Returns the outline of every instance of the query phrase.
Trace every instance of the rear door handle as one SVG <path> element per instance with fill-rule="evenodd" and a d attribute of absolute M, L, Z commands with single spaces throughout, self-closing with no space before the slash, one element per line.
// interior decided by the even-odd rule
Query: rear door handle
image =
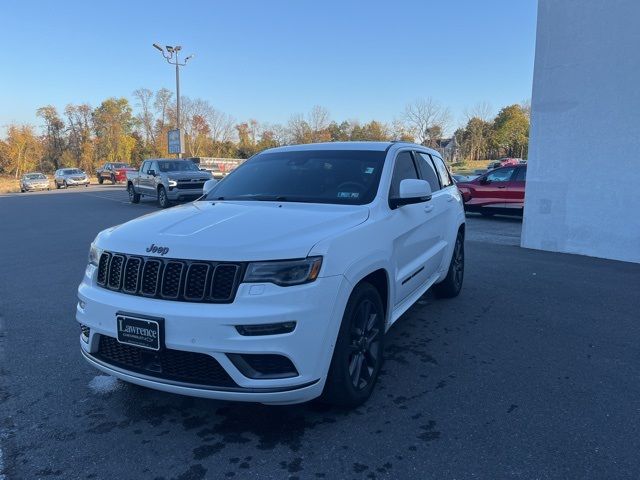
<path fill-rule="evenodd" d="M 497 186 L 498 189 L 502 189 L 506 188 L 506 186 Z"/>
<path fill-rule="evenodd" d="M 424 207 L 424 211 L 427 213 L 431 212 L 434 208 L 434 206 L 432 205 L 428 205 Z"/>

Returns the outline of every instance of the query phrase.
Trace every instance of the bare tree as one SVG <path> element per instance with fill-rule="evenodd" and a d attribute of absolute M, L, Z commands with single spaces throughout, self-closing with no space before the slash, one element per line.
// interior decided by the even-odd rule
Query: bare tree
<path fill-rule="evenodd" d="M 473 107 L 465 109 L 464 115 L 467 122 L 473 118 L 477 118 L 486 122 L 491 121 L 494 116 L 493 109 L 489 102 L 484 101 L 476 104 Z"/>
<path fill-rule="evenodd" d="M 136 118 L 142 128 L 146 144 L 155 144 L 154 117 L 152 110 L 152 106 L 153 92 L 146 88 L 140 88 L 133 91 L 133 96 L 136 100 L 135 106 L 140 109 L 136 116 Z"/>
<path fill-rule="evenodd" d="M 327 136 L 327 128 L 330 123 L 330 115 L 327 109 L 316 104 L 312 109 L 308 116 L 308 124 L 311 130 L 311 134 L 312 136 L 311 141 L 316 142 L 325 141 Z"/>
<path fill-rule="evenodd" d="M 433 132 L 444 132 L 447 128 L 451 119 L 450 111 L 432 98 L 429 97 L 425 99 L 417 99 L 413 102 L 406 105 L 403 117 L 407 129 L 418 143 L 425 144 L 432 140 Z"/>
<path fill-rule="evenodd" d="M 161 130 L 163 130 L 168 122 L 169 114 L 171 107 L 170 103 L 173 96 L 172 92 L 165 88 L 162 88 L 156 92 L 156 93 L 153 105 L 157 115 L 157 127 Z"/>

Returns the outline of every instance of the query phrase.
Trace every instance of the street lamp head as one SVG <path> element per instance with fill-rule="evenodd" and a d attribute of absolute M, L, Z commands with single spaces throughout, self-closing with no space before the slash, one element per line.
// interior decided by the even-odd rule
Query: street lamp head
<path fill-rule="evenodd" d="M 188 57 L 186 57 L 184 61 L 186 65 L 186 62 L 194 57 L 194 54 L 189 55 Z"/>
<path fill-rule="evenodd" d="M 153 47 L 164 53 L 164 50 L 157 44 L 155 43 L 154 42 Z"/>
<path fill-rule="evenodd" d="M 172 46 L 166 46 L 166 50 L 171 53 L 173 53 L 174 49 Z"/>
<path fill-rule="evenodd" d="M 177 53 L 179 51 L 183 48 L 180 46 L 175 46 L 174 49 Z"/>

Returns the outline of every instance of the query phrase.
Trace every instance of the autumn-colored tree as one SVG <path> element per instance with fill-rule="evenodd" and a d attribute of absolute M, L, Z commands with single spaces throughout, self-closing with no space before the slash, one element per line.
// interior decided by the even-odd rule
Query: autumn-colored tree
<path fill-rule="evenodd" d="M 522 158 L 526 157 L 528 148 L 529 126 L 529 117 L 527 111 L 520 105 L 515 104 L 505 107 L 500 110 L 493 123 L 492 143 L 501 153 L 511 157 L 518 157 Z"/>
<path fill-rule="evenodd" d="M 35 133 L 35 128 L 31 125 L 26 124 L 20 125 L 13 124 L 8 126 L 7 131 L 6 140 L 0 146 L 0 164 L 5 172 L 11 174 L 16 178 L 27 172 L 39 169 L 43 151 L 41 141 Z"/>
<path fill-rule="evenodd" d="M 135 145 L 135 139 L 132 135 L 133 131 L 134 121 L 131 108 L 127 99 L 123 98 L 109 98 L 93 111 L 93 120 L 96 137 L 95 156 L 98 163 L 122 161 L 129 162 Z"/>

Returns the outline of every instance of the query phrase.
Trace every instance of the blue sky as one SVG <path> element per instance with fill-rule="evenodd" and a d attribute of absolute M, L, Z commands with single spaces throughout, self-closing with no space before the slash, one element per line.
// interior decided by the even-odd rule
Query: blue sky
<path fill-rule="evenodd" d="M 461 120 L 464 110 L 483 100 L 495 108 L 528 99 L 531 94 L 537 1 L 533 0 L 480 0 L 310 1 L 303 0 L 237 1 L 60 1 L 0 0 L 4 19 L 0 37 L 5 59 L 0 78 L 0 127 L 12 121 L 38 123 L 34 110 L 49 103 L 61 109 L 68 103 L 88 102 L 94 106 L 109 96 L 131 98 L 131 91 L 142 86 L 152 89 L 175 87 L 174 72 L 150 44 L 182 44 L 184 53 L 195 53 L 195 59 L 182 71 L 181 86 L 183 95 L 207 99 L 217 108 L 241 120 L 252 118 L 267 122 L 285 122 L 294 113 L 305 113 L 317 104 L 327 107 L 333 119 L 393 120 L 412 99 L 431 96 L 450 108 L 456 120 Z"/>

